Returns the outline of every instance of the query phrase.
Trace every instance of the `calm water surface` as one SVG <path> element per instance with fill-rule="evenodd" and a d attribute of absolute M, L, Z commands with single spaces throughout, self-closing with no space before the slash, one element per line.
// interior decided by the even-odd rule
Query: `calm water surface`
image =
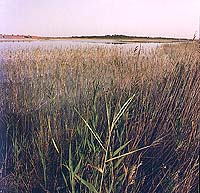
<path fill-rule="evenodd" d="M 70 47 L 87 47 L 100 46 L 115 47 L 134 48 L 137 46 L 140 46 L 145 49 L 154 48 L 162 44 L 163 43 L 123 43 L 111 40 L 40 40 L 36 41 L 24 41 L 4 42 L 0 42 L 0 50 L 5 49 L 13 49 L 37 47 L 41 47 L 50 49 L 53 48 L 57 47 L 61 48 Z"/>

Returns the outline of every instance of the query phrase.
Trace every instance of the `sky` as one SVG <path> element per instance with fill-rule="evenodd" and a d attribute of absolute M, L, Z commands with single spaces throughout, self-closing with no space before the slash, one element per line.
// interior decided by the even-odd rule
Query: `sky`
<path fill-rule="evenodd" d="M 122 34 L 136 36 L 148 36 L 153 37 L 157 36 L 168 37 L 175 37 L 192 38 L 196 32 L 198 37 L 199 36 L 200 0 L 0 0 L 0 34 L 21 34 L 28 35 L 51 36 L 68 36 L 91 35 Z"/>

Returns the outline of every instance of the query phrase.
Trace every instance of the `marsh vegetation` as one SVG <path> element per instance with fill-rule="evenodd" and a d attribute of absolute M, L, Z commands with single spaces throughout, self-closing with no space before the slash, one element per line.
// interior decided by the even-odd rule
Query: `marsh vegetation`
<path fill-rule="evenodd" d="M 99 192 L 103 193 L 132 192 L 136 193 L 167 192 L 178 192 L 193 193 L 198 191 L 199 163 L 199 145 L 198 141 L 200 118 L 200 55 L 198 45 L 194 43 L 186 44 L 164 45 L 158 48 L 147 51 L 137 48 L 124 49 L 116 46 L 110 47 L 75 47 L 46 49 L 42 48 L 28 48 L 12 50 L 2 50 L 0 67 L 2 71 L 0 84 L 1 122 L 1 129 L 5 135 L 6 143 L 4 169 L 4 177 L 0 182 L 8 192 L 65 192 L 78 193 Z"/>

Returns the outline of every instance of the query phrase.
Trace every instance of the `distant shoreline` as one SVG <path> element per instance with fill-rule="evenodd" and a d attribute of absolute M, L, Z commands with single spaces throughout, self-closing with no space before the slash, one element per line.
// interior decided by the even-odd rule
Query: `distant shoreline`
<path fill-rule="evenodd" d="M 22 36 L 8 35 L 6 36 L 5 34 L 5 38 L 0 37 L 0 42 L 25 42 L 38 41 L 57 40 L 100 40 L 106 40 L 110 42 L 125 44 L 126 43 L 172 43 L 185 42 L 192 41 L 192 39 L 180 38 L 174 38 L 156 37 L 141 37 L 133 36 L 115 35 L 97 36 L 81 36 L 63 37 L 45 37 L 33 36 L 29 36 L 27 39 L 27 36 Z"/>
<path fill-rule="evenodd" d="M 45 39 L 39 38 L 41 39 L 0 39 L 0 43 L 7 42 L 25 42 L 42 41 L 49 41 L 56 40 L 54 41 L 73 40 L 90 40 L 94 40 L 98 41 L 103 40 L 110 42 L 111 44 L 112 42 L 117 44 L 117 43 L 121 44 L 132 43 L 178 43 L 192 41 L 190 40 L 173 40 L 155 39 L 151 40 L 147 39 L 129 39 L 126 40 L 122 39 L 109 39 L 89 38 L 43 38 Z"/>
<path fill-rule="evenodd" d="M 184 42 L 191 41 L 189 40 L 185 40 L 175 39 L 171 40 L 173 39 L 155 39 L 139 38 L 138 38 L 122 39 L 124 38 L 120 39 L 112 38 L 109 39 L 105 38 L 83 38 L 79 37 L 81 38 L 73 38 L 71 39 L 82 40 L 107 40 L 120 43 L 125 43 L 123 44 L 128 43 L 169 43 Z"/>

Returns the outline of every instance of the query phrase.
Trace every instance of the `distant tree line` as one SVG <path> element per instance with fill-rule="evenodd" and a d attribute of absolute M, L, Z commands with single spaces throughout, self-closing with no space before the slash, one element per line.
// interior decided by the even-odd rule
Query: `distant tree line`
<path fill-rule="evenodd" d="M 32 38 L 32 36 L 28 35 L 24 35 L 24 38 Z"/>
<path fill-rule="evenodd" d="M 72 36 L 72 38 L 88 38 L 103 39 L 101 38 L 106 39 L 136 39 L 134 38 L 141 39 L 145 38 L 148 39 L 159 39 L 174 40 L 178 40 L 176 39 L 184 40 L 188 40 L 185 38 L 175 38 L 159 37 L 150 37 L 146 36 L 148 37 L 142 36 L 135 36 L 119 35 L 115 34 L 113 35 L 105 35 L 95 36 L 97 35 L 91 36 Z"/>

